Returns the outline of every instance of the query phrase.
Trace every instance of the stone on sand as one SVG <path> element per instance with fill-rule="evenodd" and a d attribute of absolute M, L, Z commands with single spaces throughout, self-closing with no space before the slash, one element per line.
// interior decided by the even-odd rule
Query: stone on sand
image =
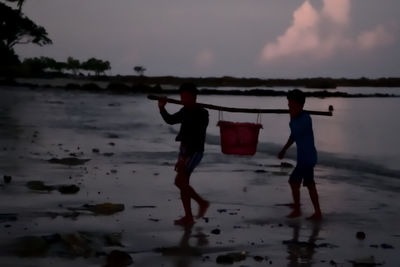
<path fill-rule="evenodd" d="M 60 164 L 72 166 L 78 165 L 82 165 L 91 160 L 89 159 L 81 159 L 74 157 L 68 157 L 64 158 L 59 158 L 61 159 L 55 158 L 51 158 L 48 162 L 56 164 Z"/>

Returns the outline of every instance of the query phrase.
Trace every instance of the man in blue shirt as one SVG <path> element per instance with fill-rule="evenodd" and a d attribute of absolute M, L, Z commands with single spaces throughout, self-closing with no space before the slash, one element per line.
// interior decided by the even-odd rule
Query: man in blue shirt
<path fill-rule="evenodd" d="M 305 100 L 305 96 L 303 92 L 297 89 L 294 90 L 289 91 L 287 96 L 290 116 L 291 119 L 289 124 L 291 132 L 289 139 L 278 155 L 279 160 L 283 158 L 288 148 L 294 143 L 296 143 L 297 149 L 297 165 L 290 176 L 289 181 L 294 202 L 293 210 L 287 217 L 292 218 L 298 217 L 301 215 L 300 202 L 300 189 L 301 183 L 308 188 L 309 194 L 315 211 L 313 215 L 307 219 L 318 220 L 322 219 L 322 214 L 320 208 L 317 189 L 314 180 L 314 167 L 317 161 L 317 153 L 314 143 L 314 139 L 311 116 L 303 110 Z"/>

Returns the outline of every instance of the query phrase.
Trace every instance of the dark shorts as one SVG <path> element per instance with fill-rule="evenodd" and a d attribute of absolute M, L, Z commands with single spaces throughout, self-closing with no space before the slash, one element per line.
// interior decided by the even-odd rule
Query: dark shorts
<path fill-rule="evenodd" d="M 303 186 L 307 186 L 315 184 L 314 177 L 314 166 L 312 165 L 297 164 L 295 168 L 291 174 L 289 179 L 289 183 L 301 184 L 303 181 Z"/>
<path fill-rule="evenodd" d="M 181 146 L 180 149 L 178 160 L 175 169 L 177 172 L 182 171 L 184 171 L 190 174 L 199 164 L 200 163 L 203 156 L 203 152 L 195 152 L 188 155 L 185 151 L 184 147 Z"/>

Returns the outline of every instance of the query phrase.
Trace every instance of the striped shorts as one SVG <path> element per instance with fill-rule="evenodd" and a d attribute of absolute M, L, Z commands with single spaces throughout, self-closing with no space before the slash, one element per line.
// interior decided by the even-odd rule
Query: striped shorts
<path fill-rule="evenodd" d="M 188 156 L 185 152 L 185 148 L 181 145 L 180 149 L 178 161 L 175 167 L 176 172 L 183 171 L 184 171 L 190 174 L 198 166 L 201 161 L 203 156 L 203 152 L 195 152 L 189 155 Z"/>

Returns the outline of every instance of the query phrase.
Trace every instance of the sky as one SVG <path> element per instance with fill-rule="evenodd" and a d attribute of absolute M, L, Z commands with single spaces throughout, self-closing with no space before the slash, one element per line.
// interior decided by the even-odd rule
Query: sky
<path fill-rule="evenodd" d="M 145 75 L 152 76 L 169 75 L 185 77 L 219 77 L 224 76 L 270 78 L 293 78 L 312 77 L 357 78 L 400 77 L 400 18 L 397 13 L 400 8 L 400 0 L 200 0 L 27 0 L 22 11 L 39 25 L 45 27 L 54 44 L 47 46 L 20 45 L 15 48 L 21 58 L 45 56 L 64 61 L 70 56 L 82 61 L 92 57 L 110 61 L 112 69 L 108 74 L 119 74 L 124 75 L 135 74 L 133 66 L 142 66 L 146 68 Z"/>

